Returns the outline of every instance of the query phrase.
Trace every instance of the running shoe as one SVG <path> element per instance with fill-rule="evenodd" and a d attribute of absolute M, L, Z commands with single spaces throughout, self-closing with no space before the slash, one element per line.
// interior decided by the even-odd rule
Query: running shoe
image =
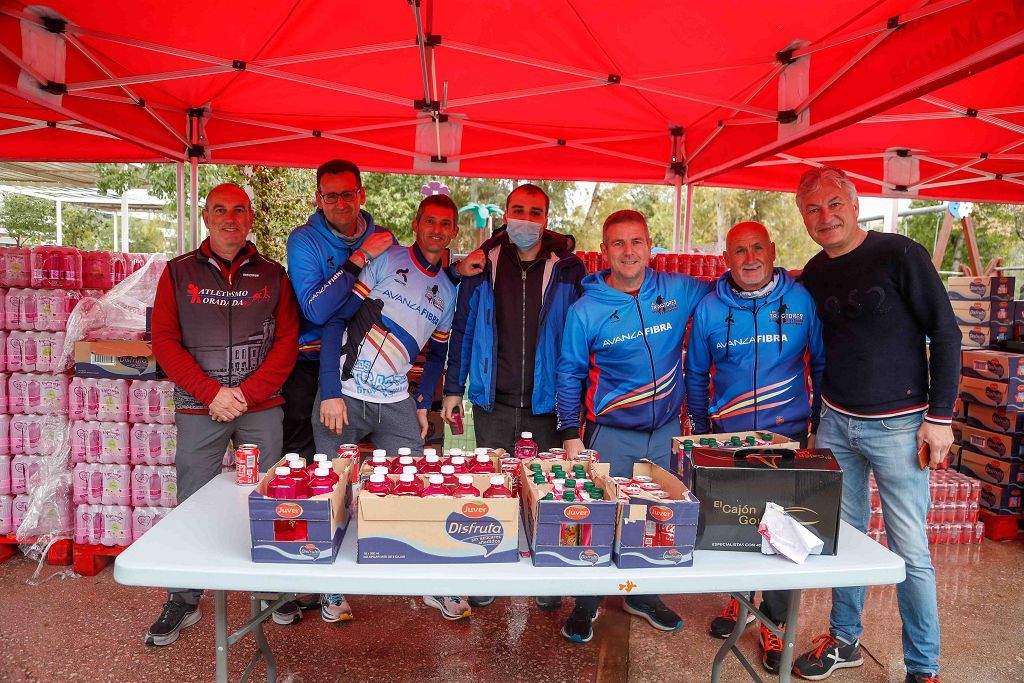
<path fill-rule="evenodd" d="M 323 594 L 320 602 L 321 608 L 321 617 L 324 622 L 331 623 L 350 620 L 354 618 L 352 610 L 344 595 L 340 594 Z"/>
<path fill-rule="evenodd" d="M 779 674 L 779 666 L 783 649 L 783 642 L 781 637 L 762 623 L 760 625 L 760 642 L 762 650 L 762 665 L 768 671 L 774 674 Z M 785 623 L 777 625 L 785 633 Z"/>
<path fill-rule="evenodd" d="M 466 600 L 471 608 L 487 607 L 494 602 L 495 598 L 494 596 L 469 596 Z"/>
<path fill-rule="evenodd" d="M 860 650 L 859 639 L 851 644 L 838 639 L 827 633 L 815 638 L 812 642 L 817 646 L 799 657 L 794 664 L 793 672 L 806 680 L 822 680 L 827 678 L 837 669 L 859 667 L 864 663 Z"/>
<path fill-rule="evenodd" d="M 562 604 L 562 598 L 558 596 L 538 596 L 534 598 L 537 607 L 543 610 L 553 611 L 561 608 Z"/>
<path fill-rule="evenodd" d="M 940 683 L 940 680 L 937 674 L 929 673 L 911 673 L 907 672 L 905 679 L 905 683 Z"/>
<path fill-rule="evenodd" d="M 720 615 L 712 620 L 709 630 L 709 634 L 713 637 L 721 639 L 727 639 L 732 633 L 736 626 L 740 603 L 734 597 L 730 599 Z M 750 624 L 756 619 L 748 610 L 746 621 L 746 625 Z"/>
<path fill-rule="evenodd" d="M 161 613 L 157 620 L 153 623 L 146 634 L 145 641 L 146 645 L 165 646 L 175 642 L 181 630 L 198 622 L 203 617 L 198 605 L 190 605 L 172 600 L 168 600 L 164 605 Z"/>
<path fill-rule="evenodd" d="M 448 620 L 457 620 L 471 616 L 471 610 L 466 599 L 459 596 L 429 596 L 423 596 L 424 603 L 439 610 L 444 618 Z"/>
<path fill-rule="evenodd" d="M 575 643 L 589 643 L 593 636 L 593 632 L 592 625 L 598 614 L 598 610 L 592 610 L 585 606 L 577 605 L 561 629 L 562 634 L 565 639 Z"/>
<path fill-rule="evenodd" d="M 272 617 L 274 622 L 280 625 L 289 625 L 297 623 L 302 619 L 302 612 L 298 604 L 293 601 L 288 601 L 281 605 L 277 610 L 272 613 Z M 267 601 L 261 601 L 262 609 L 266 609 L 270 603 Z"/>
<path fill-rule="evenodd" d="M 646 619 L 653 627 L 661 631 L 672 632 L 679 630 L 682 626 L 683 622 L 679 615 L 665 605 L 659 597 L 655 595 L 627 597 L 623 599 L 623 609 L 627 612 Z"/>

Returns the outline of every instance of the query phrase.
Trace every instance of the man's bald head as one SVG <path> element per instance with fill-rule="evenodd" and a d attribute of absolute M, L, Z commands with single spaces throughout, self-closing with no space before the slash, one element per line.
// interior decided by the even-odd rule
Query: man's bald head
<path fill-rule="evenodd" d="M 222 183 L 209 191 L 206 198 L 206 206 L 210 205 L 211 201 L 236 201 L 242 203 L 251 208 L 251 201 L 248 194 L 242 188 L 235 184 L 231 183 Z"/>
<path fill-rule="evenodd" d="M 760 223 L 751 221 L 738 223 L 728 233 L 726 239 L 726 248 L 723 254 L 730 271 L 731 278 L 738 287 L 747 291 L 753 291 L 761 288 L 770 282 L 773 276 L 774 261 L 776 256 L 775 247 L 766 228 Z"/>
<path fill-rule="evenodd" d="M 232 259 L 245 244 L 254 222 L 254 214 L 249 196 L 241 187 L 228 183 L 216 186 L 208 193 L 203 211 L 203 220 L 210 234 L 210 248 L 222 258 Z"/>

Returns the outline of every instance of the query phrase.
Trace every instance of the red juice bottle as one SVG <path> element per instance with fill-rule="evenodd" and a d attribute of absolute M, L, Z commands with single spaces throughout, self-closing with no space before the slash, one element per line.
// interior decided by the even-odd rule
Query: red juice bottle
<path fill-rule="evenodd" d="M 381 466 L 388 467 L 389 465 L 387 458 L 386 451 L 383 449 L 375 449 L 372 454 L 371 459 L 371 466 L 376 467 Z"/>
<path fill-rule="evenodd" d="M 458 484 L 457 476 L 455 473 L 454 467 L 450 465 L 442 465 L 440 469 L 440 474 L 442 474 L 444 479 L 444 483 L 446 486 L 453 487 Z"/>
<path fill-rule="evenodd" d="M 281 499 L 295 499 L 295 485 L 290 475 L 291 471 L 289 467 L 279 467 L 274 470 L 274 477 L 268 482 L 267 489 L 267 497 Z"/>
<path fill-rule="evenodd" d="M 477 498 L 481 495 L 473 484 L 473 476 L 466 474 L 462 474 L 458 476 L 458 482 L 452 491 L 451 495 L 456 498 Z"/>
<path fill-rule="evenodd" d="M 469 469 L 469 472 L 475 474 L 483 474 L 494 473 L 494 468 L 490 457 L 485 454 L 477 454 Z"/>
<path fill-rule="evenodd" d="M 461 458 L 465 457 L 463 451 L 459 448 L 453 448 L 449 450 L 448 460 L 446 464 L 453 464 L 451 460 L 457 457 Z"/>
<path fill-rule="evenodd" d="M 391 473 L 396 474 L 401 474 L 406 466 L 413 466 L 415 469 L 415 464 L 411 455 L 402 455 L 394 460 L 391 464 Z"/>
<path fill-rule="evenodd" d="M 532 432 L 522 432 L 521 437 L 514 445 L 514 455 L 521 460 L 531 459 L 537 457 L 538 453 L 538 446 L 532 439 Z"/>
<path fill-rule="evenodd" d="M 385 496 L 390 493 L 390 489 L 386 475 L 380 473 L 376 473 L 371 475 L 363 490 L 368 493 L 381 496 Z"/>
<path fill-rule="evenodd" d="M 423 458 L 418 463 L 420 473 L 428 474 L 439 473 L 441 472 L 441 462 L 434 449 L 425 449 Z"/>
<path fill-rule="evenodd" d="M 330 465 L 327 462 L 327 455 L 322 453 L 318 453 L 313 455 L 313 460 L 306 469 L 308 478 L 311 479 L 315 476 L 315 470 L 321 467 L 325 467 L 332 469 Z"/>
<path fill-rule="evenodd" d="M 295 499 L 304 499 L 309 497 L 308 477 L 307 476 L 303 462 L 300 458 L 299 460 L 292 460 L 289 464 L 290 472 L 290 476 L 295 483 Z"/>
<path fill-rule="evenodd" d="M 429 474 L 429 483 L 420 492 L 420 496 L 424 498 L 439 497 L 447 498 L 451 495 L 451 491 L 443 484 L 444 478 L 440 473 Z"/>
<path fill-rule="evenodd" d="M 391 495 L 402 496 L 419 496 L 420 492 L 416 482 L 416 475 L 411 473 L 403 473 L 399 476 L 399 480 L 391 492 Z"/>
<path fill-rule="evenodd" d="M 456 475 L 469 474 L 469 470 L 466 465 L 465 460 L 462 456 L 453 456 L 449 460 L 448 464 L 452 467 Z"/>
<path fill-rule="evenodd" d="M 512 491 L 504 485 L 506 478 L 502 475 L 490 476 L 490 487 L 484 491 L 483 498 L 513 498 Z"/>
<path fill-rule="evenodd" d="M 325 467 L 316 468 L 313 478 L 308 483 L 310 497 L 333 492 L 336 483 L 331 476 L 331 472 Z"/>

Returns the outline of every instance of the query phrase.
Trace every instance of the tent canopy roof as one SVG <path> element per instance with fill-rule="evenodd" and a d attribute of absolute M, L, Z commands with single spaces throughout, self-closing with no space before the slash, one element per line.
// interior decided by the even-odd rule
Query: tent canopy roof
<path fill-rule="evenodd" d="M 429 174 L 703 184 L 792 189 L 796 175 L 814 160 L 832 160 L 856 173 L 861 190 L 873 194 L 1024 201 L 1016 139 L 1024 137 L 1024 9 L 1005 0 L 856 0 L 840 4 L 792 0 L 784 6 L 754 0 L 706 5 L 658 0 L 629 9 L 613 0 L 482 2 L 451 0 L 298 3 L 267 1 L 247 11 L 234 2 L 127 3 L 62 0 L 45 7 L 0 3 L 0 160 L 179 161 L 314 166 L 331 157 L 349 157 L 368 170 Z"/>

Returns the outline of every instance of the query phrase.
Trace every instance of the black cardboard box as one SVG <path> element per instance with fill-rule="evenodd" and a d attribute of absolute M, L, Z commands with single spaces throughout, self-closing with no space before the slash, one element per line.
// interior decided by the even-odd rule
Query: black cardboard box
<path fill-rule="evenodd" d="M 692 454 L 690 489 L 702 505 L 697 533 L 697 548 L 703 550 L 728 550 L 760 552 L 761 540 L 757 527 L 768 501 L 778 504 L 824 542 L 822 554 L 836 554 L 842 490 L 842 470 L 829 449 L 813 449 L 754 448 L 741 450 L 703 449 Z"/>

